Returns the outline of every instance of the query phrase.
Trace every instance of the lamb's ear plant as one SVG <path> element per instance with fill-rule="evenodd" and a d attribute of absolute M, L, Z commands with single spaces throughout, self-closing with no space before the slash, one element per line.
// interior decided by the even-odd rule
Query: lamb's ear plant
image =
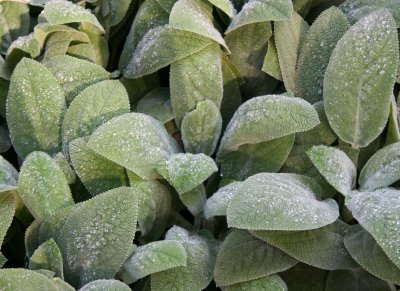
<path fill-rule="evenodd" d="M 284 0 L 126 0 L 120 1 L 0 0 L 0 290 L 12 291 L 19 290 L 224 290 L 391 291 L 400 288 L 400 207 L 399 54 L 400 0 L 360 0 L 294 1 Z"/>

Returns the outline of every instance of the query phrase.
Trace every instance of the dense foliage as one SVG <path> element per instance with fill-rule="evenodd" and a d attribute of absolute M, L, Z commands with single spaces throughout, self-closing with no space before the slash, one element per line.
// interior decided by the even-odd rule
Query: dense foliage
<path fill-rule="evenodd" d="M 190 290 L 389 291 L 400 285 L 400 143 L 398 108 L 400 0 L 80 0 L 0 0 L 0 268 L 0 291 L 27 290 Z"/>

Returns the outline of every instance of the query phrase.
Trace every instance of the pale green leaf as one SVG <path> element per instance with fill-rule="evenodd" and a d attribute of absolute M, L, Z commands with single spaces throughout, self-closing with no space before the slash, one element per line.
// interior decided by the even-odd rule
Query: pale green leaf
<path fill-rule="evenodd" d="M 200 185 L 187 192 L 183 193 L 182 192 L 179 196 L 181 201 L 192 214 L 192 215 L 197 216 L 202 212 L 203 212 L 205 203 L 207 198 L 205 188 L 203 184 L 200 184 Z"/>
<path fill-rule="evenodd" d="M 263 62 L 262 71 L 263 71 L 278 80 L 283 81 L 281 69 L 280 70 L 278 55 L 276 45 L 275 46 L 275 41 L 273 37 L 271 37 L 268 41 L 268 48 Z"/>
<path fill-rule="evenodd" d="M 71 142 L 69 147 L 72 164 L 76 173 L 89 193 L 94 196 L 106 191 L 123 186 L 127 186 L 127 179 L 125 169 L 121 166 L 107 159 L 96 153 L 87 146 L 87 142 L 88 138 L 78 138 Z"/>
<path fill-rule="evenodd" d="M 290 20 L 281 21 L 275 23 L 274 37 L 277 50 L 282 77 L 287 91 L 292 94 L 296 94 L 296 68 L 298 56 L 303 42 L 307 33 L 309 26 L 300 15 L 295 12 L 293 12 Z"/>
<path fill-rule="evenodd" d="M 54 214 L 48 217 L 44 220 L 42 222 L 39 226 L 33 226 L 35 227 L 39 227 L 39 244 L 43 243 L 51 238 L 58 242 L 60 232 L 65 224 L 69 216 L 77 209 L 77 204 L 72 206 L 66 207 L 59 210 Z M 35 231 L 37 230 L 32 230 Z"/>
<path fill-rule="evenodd" d="M 84 89 L 89 86 L 104 80 L 109 79 L 110 74 L 101 67 L 88 61 L 83 60 L 65 55 L 63 56 L 55 56 L 44 63 L 48 69 L 52 72 L 65 92 L 67 102 L 69 103 Z"/>
<path fill-rule="evenodd" d="M 176 142 L 169 135 L 165 128 L 160 122 L 149 116 L 139 113 L 129 113 L 114 118 L 99 127 L 92 135 L 87 146 L 97 153 L 118 164 L 132 171 L 143 179 L 158 178 L 159 176 L 155 169 L 158 163 L 162 161 L 166 161 L 169 157 L 179 151 Z"/>
<path fill-rule="evenodd" d="M 56 286 L 58 291 L 75 291 L 75 289 L 70 285 L 66 282 L 62 280 L 61 279 L 56 277 L 52 279 L 53 284 Z"/>
<path fill-rule="evenodd" d="M 263 61 L 266 53 L 268 40 L 272 35 L 272 30 L 270 22 L 259 22 L 246 25 L 234 30 L 230 33 L 226 35 L 225 40 L 231 51 L 230 59 L 235 67 L 236 66 L 243 78 L 244 82 L 241 87 L 243 97 L 247 99 L 257 96 L 268 94 L 274 90 L 278 82 L 264 73 L 261 69 L 263 65 Z"/>
<path fill-rule="evenodd" d="M 4 55 L 11 43 L 21 35 L 25 35 L 29 33 L 29 24 L 30 20 L 29 11 L 29 6 L 25 3 L 14 1 L 1 1 L 0 8 L 0 53 Z"/>
<path fill-rule="evenodd" d="M 11 163 L 10 163 L 2 156 L 0 156 L 0 191 L 5 190 L 14 186 L 17 186 L 18 176 L 18 172 Z"/>
<path fill-rule="evenodd" d="M 136 78 L 153 73 L 166 66 L 176 61 L 200 51 L 208 46 L 212 44 L 212 40 L 206 37 L 187 31 L 175 29 L 167 25 L 163 25 L 152 29 L 148 31 L 137 45 L 137 47 L 130 59 L 129 63 L 123 72 L 124 76 L 128 78 Z"/>
<path fill-rule="evenodd" d="M 225 239 L 218 254 L 214 275 L 217 286 L 225 286 L 257 279 L 283 271 L 295 265 L 297 261 L 288 255 L 276 248 L 251 235 L 247 230 L 233 229 Z"/>
<path fill-rule="evenodd" d="M 74 98 L 69 107 L 65 115 L 62 126 L 63 150 L 67 156 L 69 152 L 68 146 L 71 141 L 80 137 L 89 136 L 101 125 L 112 118 L 130 111 L 129 98 L 124 86 L 118 80 L 105 80 L 87 87 Z"/>
<path fill-rule="evenodd" d="M 400 179 L 400 142 L 398 142 L 387 146 L 377 151 L 368 161 L 363 168 L 360 174 L 359 179 L 360 189 L 363 191 L 371 191 L 380 188 L 389 186 L 395 182 Z"/>
<path fill-rule="evenodd" d="M 227 15 L 231 18 L 232 18 L 235 13 L 235 9 L 231 1 L 229 0 L 208 0 L 208 2 L 209 2 L 221 10 Z"/>
<path fill-rule="evenodd" d="M 129 0 L 116 1 L 110 0 L 101 0 L 98 7 L 100 8 L 98 14 L 97 12 L 98 18 L 104 18 L 107 25 L 111 26 L 115 26 L 121 22 L 123 20 L 127 13 L 132 2 L 135 3 L 135 1 Z"/>
<path fill-rule="evenodd" d="M 252 23 L 272 21 L 279 21 L 286 20 L 290 19 L 292 15 L 293 7 L 292 1 L 288 0 L 251 0 L 244 4 L 240 12 L 234 16 L 232 21 L 227 29 L 226 34 L 242 26 L 247 25 Z"/>
<path fill-rule="evenodd" d="M 235 284 L 227 287 L 223 290 L 228 291 L 254 290 L 271 291 L 288 291 L 286 284 L 278 274 L 273 274 L 273 275 L 262 277 L 262 278 L 244 282 Z"/>
<path fill-rule="evenodd" d="M 397 71 L 399 55 L 398 50 L 398 42 L 396 26 L 393 18 L 387 10 L 380 10 L 365 17 L 350 28 L 338 42 L 331 56 L 324 78 L 324 96 L 326 113 L 331 126 L 340 139 L 356 148 L 364 147 L 371 143 L 383 130 L 388 119 L 393 87 Z"/>
<path fill-rule="evenodd" d="M 218 157 L 221 158 L 229 152 L 238 150 L 239 146 L 243 144 L 253 144 L 278 138 L 297 132 L 308 131 L 319 124 L 318 114 L 310 104 L 301 99 L 277 95 L 267 95 L 253 98 L 241 105 L 232 118 L 226 129 L 222 139 L 218 153 Z"/>
<path fill-rule="evenodd" d="M 64 173 L 52 158 L 43 152 L 33 152 L 25 160 L 21 168 L 18 184 L 18 191 L 21 198 L 34 217 L 39 220 L 41 220 L 55 213 L 58 209 L 66 207 L 74 204 L 73 198 Z"/>
<path fill-rule="evenodd" d="M 204 49 L 187 57 L 181 59 L 172 63 L 170 71 L 170 82 L 171 98 L 173 110 L 175 116 L 176 124 L 180 125 L 185 115 L 196 108 L 197 103 L 206 100 L 212 100 L 219 109 L 223 95 L 223 86 L 221 56 L 220 47 L 216 44 L 212 44 Z"/>
<path fill-rule="evenodd" d="M 6 234 L 8 229 L 10 226 L 14 216 L 15 208 L 16 205 L 14 197 L 12 192 L 4 192 L 0 193 L 0 211 L 1 215 L 0 224 L 0 247 Z"/>
<path fill-rule="evenodd" d="M 171 240 L 166 240 L 164 241 L 157 241 L 146 244 L 137 248 L 132 255 L 124 264 L 120 272 L 121 278 L 125 283 L 130 284 L 149 275 L 177 267 L 186 266 L 187 257 L 185 249 L 179 241 Z"/>
<path fill-rule="evenodd" d="M 55 154 L 60 151 L 61 147 L 60 130 L 62 117 L 66 109 L 65 99 L 61 87 L 57 84 L 57 80 L 52 75 L 44 66 L 34 60 L 24 59 L 17 66 L 13 73 L 10 84 L 10 89 L 7 102 L 7 120 L 13 145 L 20 157 L 24 159 L 30 152 L 37 150 L 45 151 L 50 154 Z"/>
<path fill-rule="evenodd" d="M 45 51 L 42 61 L 44 62 L 52 57 L 59 55 L 65 55 L 71 42 L 72 42 L 72 38 L 70 36 L 70 32 L 64 31 L 58 31 L 53 33 L 48 37 L 46 41 L 46 45 L 44 49 Z"/>
<path fill-rule="evenodd" d="M 0 268 L 2 268 L 7 261 L 7 259 L 0 251 Z"/>
<path fill-rule="evenodd" d="M 40 244 L 39 235 L 40 228 L 42 223 L 38 220 L 34 220 L 25 231 L 25 237 L 24 241 L 25 245 L 25 250 L 27 257 L 31 257 Z"/>
<path fill-rule="evenodd" d="M 356 168 L 354 164 L 346 154 L 342 151 L 333 147 L 323 146 L 313 146 L 307 153 L 313 164 L 329 183 L 338 191 L 344 195 L 350 195 L 352 190 L 356 184 L 356 180 L 357 172 Z"/>
<path fill-rule="evenodd" d="M 171 103 L 169 88 L 165 87 L 156 88 L 148 93 L 141 99 L 139 101 L 136 108 L 137 112 L 140 112 L 151 116 L 159 121 L 164 124 L 174 119 L 174 116 Z"/>
<path fill-rule="evenodd" d="M 105 68 L 108 64 L 109 58 L 110 53 L 109 52 L 108 43 L 104 35 L 102 35 L 97 27 L 89 23 L 83 22 L 79 27 L 79 29 L 87 35 L 90 41 L 90 43 L 94 49 L 96 57 L 96 64 Z"/>
<path fill-rule="evenodd" d="M 235 192 L 241 184 L 241 182 L 233 182 L 223 187 L 222 187 L 209 198 L 208 198 L 204 207 L 204 212 L 205 218 L 209 219 L 215 216 L 226 216 L 228 205 L 231 200 L 235 194 Z"/>
<path fill-rule="evenodd" d="M 354 225 L 344 238 L 344 243 L 350 254 L 362 267 L 372 274 L 385 281 L 391 282 L 400 285 L 400 269 L 391 261 L 369 233 L 359 225 Z"/>
<path fill-rule="evenodd" d="M 400 138 L 399 119 L 399 114 L 396 102 L 396 99 L 393 94 L 390 110 L 386 139 L 385 142 L 385 146 L 393 143 L 400 142 Z"/>
<path fill-rule="evenodd" d="M 278 172 L 287 159 L 292 149 L 295 139 L 295 135 L 291 134 L 280 138 L 254 144 L 242 144 L 237 151 L 231 152 L 222 158 L 221 159 L 221 177 L 237 180 L 243 180 L 255 174 L 262 172 Z"/>
<path fill-rule="evenodd" d="M 169 22 L 170 27 L 180 30 L 191 32 L 208 38 L 224 46 L 227 51 L 230 49 L 227 47 L 223 38 L 217 29 L 213 27 L 212 21 L 207 15 L 207 13 L 200 2 L 193 0 L 178 0 L 174 5 L 170 13 Z"/>
<path fill-rule="evenodd" d="M 192 234 L 180 227 L 175 226 L 166 233 L 166 240 L 178 240 L 184 246 L 187 256 L 186 266 L 177 267 L 160 272 L 151 275 L 151 290 L 155 291 L 174 290 L 201 290 L 207 287 L 211 281 L 214 267 L 215 254 L 215 246 L 210 245 L 210 238 L 201 232 L 198 234 Z"/>
<path fill-rule="evenodd" d="M 347 0 L 338 7 L 346 14 L 352 24 L 359 20 L 363 17 L 382 8 L 386 8 L 390 11 L 394 18 L 397 24 L 397 27 L 400 27 L 400 2 L 396 0 Z"/>
<path fill-rule="evenodd" d="M 236 192 L 228 206 L 227 215 L 228 227 L 234 227 L 255 230 L 289 230 L 291 231 L 316 229 L 334 222 L 339 217 L 338 206 L 334 200 L 328 199 L 322 201 L 318 200 L 322 192 L 318 184 L 308 177 L 294 174 L 290 174 L 260 173 L 249 178 L 244 181 Z"/>
<path fill-rule="evenodd" d="M 56 240 L 63 255 L 64 261 L 64 272 L 68 282 L 80 286 L 97 279 L 111 279 L 117 272 L 125 260 L 128 256 L 130 252 L 135 233 L 137 220 L 138 204 L 137 197 L 131 188 L 122 187 L 108 191 L 80 204 L 76 210 L 69 216 L 60 232 L 59 236 Z"/>
<path fill-rule="evenodd" d="M 71 2 L 64 0 L 53 0 L 45 4 L 44 9 L 38 18 L 44 18 L 48 22 L 52 24 L 64 24 L 86 22 L 90 23 L 98 27 L 100 31 L 104 32 L 104 29 L 97 19 L 94 14 L 80 6 Z"/>
<path fill-rule="evenodd" d="M 23 269 L 0 269 L 0 285 L 3 291 L 28 290 L 32 290 L 51 291 L 58 290 L 52 281 L 43 275 L 38 273 L 34 271 Z"/>
<path fill-rule="evenodd" d="M 96 62 L 96 53 L 92 45 L 90 44 L 85 43 L 82 43 L 78 44 L 69 46 L 68 51 L 67 49 L 67 54 L 74 57 L 92 62 Z"/>
<path fill-rule="evenodd" d="M 38 23 L 34 28 L 34 37 L 38 42 L 40 46 L 40 47 L 44 47 L 51 34 L 58 32 L 66 32 L 69 34 L 69 38 L 77 42 L 88 43 L 90 42 L 90 40 L 86 34 L 74 28 L 70 27 L 66 25 L 55 24 L 45 23 Z"/>
<path fill-rule="evenodd" d="M 40 47 L 38 41 L 34 37 L 33 33 L 19 37 L 14 41 L 13 41 L 7 51 L 7 57 L 6 55 L 7 64 L 11 69 L 15 68 L 19 61 L 25 57 L 30 58 L 37 58 L 40 54 Z"/>
<path fill-rule="evenodd" d="M 39 246 L 32 255 L 29 260 L 29 269 L 33 270 L 44 269 L 52 271 L 56 274 L 54 275 L 63 279 L 63 261 L 60 250 L 54 240 L 50 239 Z"/>
<path fill-rule="evenodd" d="M 168 222 L 168 218 L 171 210 L 171 193 L 167 186 L 156 180 L 137 180 L 137 177 L 131 177 L 135 174 L 128 172 L 131 187 L 138 197 L 138 224 L 142 236 L 149 240 L 155 240 L 160 238 L 164 232 Z"/>
<path fill-rule="evenodd" d="M 54 274 L 56 273 L 50 270 L 44 269 L 38 269 L 36 270 L 32 270 L 46 277 L 51 280 L 54 278 Z"/>
<path fill-rule="evenodd" d="M 62 152 L 60 152 L 53 157 L 54 161 L 56 162 L 59 167 L 63 172 L 66 178 L 69 185 L 74 184 L 76 180 L 76 175 L 74 171 L 69 163 L 67 159 Z"/>
<path fill-rule="evenodd" d="M 168 24 L 169 20 L 169 11 L 166 11 L 163 7 L 161 3 L 165 1 L 147 0 L 142 3 L 138 11 L 130 29 L 129 33 L 127 37 L 120 57 L 119 64 L 119 69 L 122 73 L 128 65 L 135 51 L 138 44 L 144 35 L 150 30 L 156 27 Z M 169 1 L 173 3 L 176 1 Z"/>
<path fill-rule="evenodd" d="M 323 83 L 325 71 L 327 67 L 333 50 L 337 42 L 344 34 L 348 30 L 350 26 L 344 14 L 337 7 L 333 7 L 322 12 L 313 23 L 308 32 L 301 47 L 300 53 L 298 59 L 296 74 L 296 94 L 300 97 L 312 103 L 322 100 L 323 96 Z"/>
<path fill-rule="evenodd" d="M 252 231 L 251 233 L 257 237 L 278 248 L 300 261 L 319 268 L 329 270 L 353 268 L 358 266 L 348 253 L 343 242 L 345 234 L 349 231 L 350 226 L 338 220 L 337 222 L 321 228 L 303 231 Z"/>
<path fill-rule="evenodd" d="M 192 111 L 186 114 L 182 120 L 181 129 L 182 138 L 186 152 L 193 153 L 203 153 L 210 156 L 214 153 L 222 128 L 222 119 L 220 111 L 213 101 L 209 100 L 198 102 L 196 108 Z"/>
<path fill-rule="evenodd" d="M 339 290 L 344 291 L 395 291 L 396 289 L 393 285 L 387 282 L 380 280 L 364 270 L 360 268 L 358 269 L 336 270 L 330 272 L 327 278 L 325 291 L 335 291 Z"/>
<path fill-rule="evenodd" d="M 131 289 L 130 287 L 120 281 L 116 280 L 109 280 L 99 279 L 101 280 L 96 280 L 89 283 L 80 288 L 79 291 L 130 291 Z"/>
<path fill-rule="evenodd" d="M 386 189 L 381 189 L 374 192 L 355 192 L 346 204 L 352 213 L 354 218 L 370 233 L 392 262 L 400 269 L 400 246 L 398 242 L 400 241 L 400 233 L 398 227 L 400 219 L 400 208 L 399 204 L 400 198 L 400 191 L 388 188 Z"/>
<path fill-rule="evenodd" d="M 213 159 L 203 154 L 180 153 L 171 156 L 165 163 L 160 164 L 157 169 L 164 178 L 168 180 L 171 185 L 176 189 L 180 195 L 193 189 L 205 181 L 210 175 L 219 170 Z"/>

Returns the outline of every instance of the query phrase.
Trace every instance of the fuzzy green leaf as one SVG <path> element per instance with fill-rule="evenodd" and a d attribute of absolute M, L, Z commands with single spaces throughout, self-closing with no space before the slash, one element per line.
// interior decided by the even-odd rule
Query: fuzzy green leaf
<path fill-rule="evenodd" d="M 212 279 L 212 274 L 214 267 L 217 248 L 217 244 L 213 238 L 210 238 L 209 233 L 205 233 L 202 231 L 198 234 L 192 234 L 180 227 L 175 226 L 166 233 L 166 240 L 178 240 L 184 246 L 187 256 L 186 266 L 177 267 L 160 272 L 151 275 L 151 290 L 155 291 L 174 290 L 202 290 L 208 286 Z"/>
<path fill-rule="evenodd" d="M 235 10 L 233 5 L 231 1 L 229 0 L 207 0 L 216 7 L 223 11 L 224 13 L 230 17 L 233 17 Z"/>
<path fill-rule="evenodd" d="M 10 190 L 14 187 L 17 186 L 18 176 L 19 175 L 17 171 L 12 164 L 11 164 L 2 156 L 0 156 L 0 192 L 2 192 L 6 190 Z"/>
<path fill-rule="evenodd" d="M 14 197 L 12 192 L 4 192 L 0 193 L 0 247 L 1 245 L 9 227 L 10 227 L 12 220 L 13 220 L 16 204 Z"/>
<path fill-rule="evenodd" d="M 310 104 L 301 99 L 277 95 L 268 95 L 253 98 L 241 105 L 232 118 L 226 129 L 222 139 L 218 153 L 218 157 L 221 158 L 229 152 L 238 150 L 240 145 L 247 144 L 253 144 L 278 138 L 292 134 L 292 133 L 306 131 L 311 129 L 319 124 L 318 114 Z"/>
<path fill-rule="evenodd" d="M 57 277 L 63 278 L 63 262 L 62 258 L 61 253 L 56 243 L 52 238 L 39 246 L 32 255 L 29 260 L 29 269 L 33 270 L 44 269 L 53 271 Z"/>
<path fill-rule="evenodd" d="M 221 53 L 218 44 L 213 44 L 200 51 L 189 56 L 181 59 L 171 64 L 170 77 L 170 85 L 172 106 L 177 125 L 180 125 L 185 115 L 192 110 L 196 109 L 197 103 L 206 100 L 212 100 L 219 109 L 223 95 L 223 84 L 221 64 Z"/>
<path fill-rule="evenodd" d="M 359 179 L 360 189 L 363 191 L 372 191 L 376 189 L 389 186 L 393 183 L 400 179 L 400 142 L 398 142 L 387 146 L 377 151 L 368 161 L 363 168 L 360 174 Z"/>
<path fill-rule="evenodd" d="M 186 266 L 187 257 L 185 249 L 179 241 L 171 240 L 167 240 L 163 241 L 157 241 L 138 247 L 133 254 L 124 264 L 120 272 L 122 280 L 126 283 L 130 284 L 149 275 L 173 268 Z"/>
<path fill-rule="evenodd" d="M 398 230 L 398 225 L 400 218 L 400 206 L 399 208 L 400 191 L 388 188 L 386 189 L 381 189 L 374 192 L 355 192 L 346 204 L 352 213 L 355 219 L 370 233 L 392 262 L 400 269 L 400 246 L 398 243 L 400 240 L 400 233 Z"/>
<path fill-rule="evenodd" d="M 324 96 L 326 113 L 330 124 L 335 133 L 345 142 L 351 144 L 353 148 L 365 147 L 373 141 L 383 130 L 388 118 L 393 88 L 397 71 L 399 56 L 398 52 L 399 44 L 395 22 L 388 10 L 380 10 L 363 18 L 347 31 L 337 44 L 331 56 L 324 78 Z"/>
<path fill-rule="evenodd" d="M 44 63 L 48 69 L 52 72 L 65 92 L 67 103 L 71 103 L 74 98 L 85 88 L 98 82 L 109 79 L 110 75 L 108 72 L 101 67 L 88 61 L 65 55 L 63 56 L 55 56 Z"/>
<path fill-rule="evenodd" d="M 174 119 L 174 116 L 170 97 L 169 88 L 165 87 L 156 88 L 148 93 L 141 99 L 139 101 L 137 105 L 137 112 L 143 113 L 151 116 L 159 121 L 164 124 Z"/>
<path fill-rule="evenodd" d="M 80 288 L 79 291 L 130 291 L 131 289 L 130 287 L 120 281 L 116 280 L 106 280 L 102 279 L 104 280 L 96 280 L 89 283 Z"/>
<path fill-rule="evenodd" d="M 301 47 L 300 53 L 298 59 L 296 74 L 296 94 L 300 97 L 312 103 L 322 100 L 323 96 L 323 83 L 325 71 L 330 59 L 333 50 L 337 42 L 344 34 L 348 30 L 350 26 L 344 14 L 337 7 L 333 7 L 321 13 L 313 23 L 308 32 Z"/>
<path fill-rule="evenodd" d="M 383 280 L 392 282 L 398 285 L 400 284 L 400 269 L 391 261 L 369 233 L 359 225 L 354 225 L 351 229 L 345 236 L 344 241 L 346 247 L 352 257 L 365 269 L 372 274 Z"/>
<path fill-rule="evenodd" d="M 207 219 L 216 216 L 226 216 L 228 205 L 231 200 L 235 194 L 236 190 L 238 189 L 242 182 L 233 182 L 221 188 L 210 197 L 207 201 L 204 207 L 204 214 Z"/>
<path fill-rule="evenodd" d="M 59 167 L 63 172 L 66 178 L 69 185 L 74 184 L 76 181 L 76 175 L 74 171 L 69 163 L 67 159 L 62 152 L 60 152 L 53 157 L 54 161 L 56 162 Z"/>
<path fill-rule="evenodd" d="M 68 1 L 62 0 L 53 0 L 45 4 L 44 11 L 39 15 L 39 19 L 44 19 L 48 22 L 52 24 L 64 24 L 75 23 L 86 22 L 90 23 L 94 25 L 102 32 L 104 32 L 104 29 L 97 19 L 94 14 L 78 5 Z"/>
<path fill-rule="evenodd" d="M 128 256 L 130 252 L 135 233 L 137 220 L 138 204 L 137 197 L 131 188 L 122 187 L 108 191 L 80 204 L 76 210 L 69 216 L 60 232 L 57 242 L 63 255 L 64 261 L 64 270 L 66 279 L 74 285 L 80 286 L 97 279 L 111 279 L 117 272 L 125 260 Z"/>
<path fill-rule="evenodd" d="M 25 160 L 21 168 L 18 184 L 18 191 L 22 200 L 35 218 L 41 220 L 55 213 L 58 209 L 66 207 L 74 204 L 71 192 L 65 176 L 63 172 L 52 158 L 43 152 L 33 152 Z"/>
<path fill-rule="evenodd" d="M 295 94 L 296 86 L 296 68 L 298 56 L 303 42 L 309 28 L 309 26 L 300 15 L 294 12 L 293 13 L 290 20 L 281 21 L 275 23 L 275 42 L 278 54 L 279 62 L 283 80 L 287 91 L 292 94 Z"/>
<path fill-rule="evenodd" d="M 188 153 L 184 154 L 181 153 L 173 155 L 166 161 L 159 166 L 158 170 L 163 177 L 169 181 L 172 186 L 176 189 L 179 194 L 182 194 L 195 188 L 207 179 L 210 175 L 218 170 L 218 169 L 213 159 L 203 154 L 192 154 Z"/>
<path fill-rule="evenodd" d="M 60 135 L 61 120 L 66 110 L 66 106 L 63 92 L 57 81 L 45 67 L 36 61 L 28 59 L 23 59 L 16 67 L 11 78 L 10 87 L 7 103 L 7 120 L 13 145 L 20 157 L 24 159 L 30 152 L 37 150 L 45 151 L 50 154 L 55 154 L 61 150 Z"/>
<path fill-rule="evenodd" d="M 54 291 L 58 289 L 51 280 L 46 277 L 45 276 L 34 271 L 23 269 L 0 269 L 0 285 L 3 291 L 28 290 Z"/>
<path fill-rule="evenodd" d="M 290 19 L 292 15 L 293 7 L 292 1 L 288 0 L 250 0 L 244 5 L 239 13 L 235 15 L 232 21 L 227 29 L 226 34 L 242 26 L 247 25 L 252 23 L 272 21 L 279 21 L 286 20 Z"/>
<path fill-rule="evenodd" d="M 186 31 L 173 28 L 167 25 L 163 25 L 152 29 L 146 33 L 138 44 L 136 49 L 131 58 L 129 63 L 123 73 L 126 78 L 138 78 L 155 72 L 162 68 L 167 66 L 173 62 L 189 56 L 200 51 L 208 46 L 212 44 L 212 40 L 206 37 Z"/>
<path fill-rule="evenodd" d="M 296 260 L 274 247 L 253 236 L 246 230 L 233 229 L 225 239 L 218 254 L 217 260 L 214 273 L 215 279 L 217 286 L 225 286 L 261 278 L 288 269 L 297 263 Z"/>
<path fill-rule="evenodd" d="M 96 153 L 87 146 L 87 142 L 88 138 L 78 138 L 71 142 L 69 147 L 72 164 L 76 173 L 86 188 L 92 196 L 94 196 L 109 190 L 127 185 L 127 178 L 125 170 L 123 167 L 107 159 Z"/>
<path fill-rule="evenodd" d="M 206 201 L 206 193 L 205 188 L 203 184 L 200 184 L 200 185 L 193 189 L 187 192 L 183 193 L 180 194 L 179 197 L 182 202 L 188 209 L 192 214 L 194 216 L 198 216 L 204 209 L 204 205 Z"/>
<path fill-rule="evenodd" d="M 203 153 L 210 156 L 214 153 L 222 128 L 222 118 L 219 110 L 215 103 L 209 100 L 205 100 L 197 103 L 196 109 L 186 114 L 182 121 L 181 130 L 182 138 L 186 152 L 197 154 L 198 153 Z"/>
<path fill-rule="evenodd" d="M 273 274 L 273 275 L 262 277 L 262 278 L 244 282 L 231 285 L 224 289 L 226 291 L 230 291 L 251 290 L 275 291 L 288 291 L 288 289 L 285 283 L 282 279 L 278 274 Z"/>
<path fill-rule="evenodd" d="M 65 115 L 62 126 L 63 148 L 64 152 L 68 155 L 68 146 L 70 142 L 77 138 L 90 135 L 101 125 L 112 118 L 130 111 L 129 98 L 124 86 L 118 81 L 114 80 L 105 80 L 90 86 L 86 88 L 73 99 Z"/>
<path fill-rule="evenodd" d="M 242 183 L 229 204 L 227 212 L 228 227 L 234 227 L 255 230 L 284 230 L 288 231 L 316 229 L 334 222 L 339 217 L 338 206 L 334 200 L 328 199 L 322 201 L 318 200 L 322 192 L 318 184 L 310 178 L 304 176 L 293 174 L 288 174 L 260 173 L 247 179 Z"/>
<path fill-rule="evenodd" d="M 333 147 L 323 146 L 313 146 L 307 153 L 313 164 L 329 183 L 338 191 L 344 195 L 350 195 L 352 190 L 356 183 L 357 170 L 355 166 L 348 156 L 342 151 Z"/>
<path fill-rule="evenodd" d="M 262 71 L 263 71 L 278 80 L 283 81 L 281 69 L 280 69 L 278 56 L 277 49 L 275 44 L 275 40 L 272 36 L 268 41 L 268 49 L 263 62 Z"/>
<path fill-rule="evenodd" d="M 25 231 L 25 237 L 24 241 L 25 245 L 25 250 L 27 257 L 31 257 L 40 244 L 39 235 L 40 233 L 41 221 L 38 220 L 34 220 Z"/>
<path fill-rule="evenodd" d="M 92 135 L 87 146 L 97 153 L 114 162 L 129 169 L 142 178 L 146 179 L 159 177 L 155 169 L 158 163 L 162 161 L 166 161 L 170 156 L 178 152 L 177 144 L 169 135 L 165 128 L 160 122 L 149 116 L 139 113 L 129 113 L 114 118 L 99 127 Z"/>
<path fill-rule="evenodd" d="M 300 231 L 256 231 L 250 232 L 255 236 L 280 249 L 300 261 L 319 268 L 329 270 L 353 268 L 358 266 L 350 256 L 346 249 L 343 240 L 345 235 L 351 227 L 346 224 L 339 221 L 324 227 L 312 230 Z"/>

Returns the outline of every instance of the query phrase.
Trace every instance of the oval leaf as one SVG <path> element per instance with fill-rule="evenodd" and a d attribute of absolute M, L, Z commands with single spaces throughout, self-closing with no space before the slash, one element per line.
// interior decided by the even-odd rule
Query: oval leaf
<path fill-rule="evenodd" d="M 29 260 L 29 269 L 34 270 L 43 269 L 53 271 L 57 277 L 63 278 L 63 262 L 61 253 L 56 243 L 52 238 L 39 246 L 32 255 Z"/>
<path fill-rule="evenodd" d="M 34 271 L 23 269 L 0 269 L 0 286 L 4 287 L 3 291 L 24 290 L 38 290 L 49 291 L 58 290 L 58 288 L 45 276 Z"/>

